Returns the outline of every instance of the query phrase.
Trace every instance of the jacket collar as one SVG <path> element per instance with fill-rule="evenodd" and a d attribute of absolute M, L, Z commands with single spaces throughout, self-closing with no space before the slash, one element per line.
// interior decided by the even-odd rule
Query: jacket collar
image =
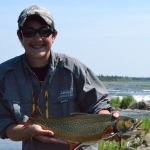
<path fill-rule="evenodd" d="M 49 74 L 52 74 L 54 71 L 56 67 L 56 65 L 58 61 L 57 54 L 55 53 L 51 50 L 50 56 L 49 69 Z M 31 71 L 30 67 L 25 54 L 23 56 L 23 64 L 24 68 L 30 71 Z"/>

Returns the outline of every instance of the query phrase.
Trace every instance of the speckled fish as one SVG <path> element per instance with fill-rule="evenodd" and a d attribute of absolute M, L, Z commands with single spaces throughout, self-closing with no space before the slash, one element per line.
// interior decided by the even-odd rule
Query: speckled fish
<path fill-rule="evenodd" d="M 83 144 L 88 145 L 94 143 L 98 143 L 100 140 L 109 138 L 109 137 L 113 136 L 117 133 L 122 134 L 129 135 L 133 133 L 136 134 L 136 129 L 142 122 L 140 120 L 124 116 L 120 116 L 120 117 L 116 119 L 111 115 L 113 114 L 92 114 L 74 113 L 70 116 L 72 117 L 60 118 L 54 118 L 50 117 L 50 118 L 43 118 L 38 107 L 36 107 L 35 110 L 32 115 L 25 124 L 24 127 L 26 127 L 30 124 L 37 124 L 41 126 L 45 130 L 50 130 L 54 132 L 54 137 L 68 142 L 69 143 Z M 138 132 L 140 131 L 141 132 L 139 129 Z"/>

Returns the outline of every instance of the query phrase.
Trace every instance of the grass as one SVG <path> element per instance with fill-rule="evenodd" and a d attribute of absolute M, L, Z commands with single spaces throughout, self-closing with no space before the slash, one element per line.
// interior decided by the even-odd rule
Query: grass
<path fill-rule="evenodd" d="M 99 143 L 99 150 L 118 150 L 119 148 L 119 143 L 114 141 L 103 141 Z M 143 120 L 143 124 L 139 127 L 146 130 L 146 133 L 150 133 L 150 119 L 147 117 L 143 117 L 145 118 L 141 117 L 141 120 Z M 123 140 L 121 140 L 122 150 L 123 150 L 124 146 L 125 146 L 126 140 L 121 139 Z"/>
<path fill-rule="evenodd" d="M 110 102 L 111 106 L 113 106 L 115 108 L 119 108 L 121 103 L 121 101 L 119 97 L 113 97 L 115 98 L 111 98 Z"/>
<path fill-rule="evenodd" d="M 115 108 L 120 108 L 125 109 L 130 105 L 136 102 L 136 100 L 131 96 L 126 96 L 121 99 L 118 97 L 112 97 L 110 101 L 111 106 Z"/>
<path fill-rule="evenodd" d="M 136 100 L 131 96 L 126 96 L 125 98 L 124 96 L 120 103 L 120 108 L 125 109 L 130 105 L 136 102 Z"/>
<path fill-rule="evenodd" d="M 104 83 L 105 86 L 116 86 L 116 84 L 111 84 L 113 83 L 109 84 L 111 83 Z"/>
<path fill-rule="evenodd" d="M 150 84 L 139 84 L 135 86 L 146 87 L 150 87 Z"/>
<path fill-rule="evenodd" d="M 99 145 L 99 150 L 119 150 L 119 143 L 114 141 L 109 142 L 111 141 L 102 141 Z M 125 143 L 125 140 L 122 140 L 121 143 L 122 146 L 120 147 L 124 147 Z"/>
<path fill-rule="evenodd" d="M 141 128 L 146 129 L 146 133 L 150 133 L 150 119 L 148 117 L 144 117 L 144 119 L 142 119 L 142 118 L 141 116 L 141 120 L 143 120 L 143 124 L 140 126 Z"/>

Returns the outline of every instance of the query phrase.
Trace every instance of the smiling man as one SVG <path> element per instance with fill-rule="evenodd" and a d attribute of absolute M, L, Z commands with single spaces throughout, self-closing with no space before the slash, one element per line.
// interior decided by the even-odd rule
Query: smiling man
<path fill-rule="evenodd" d="M 34 5 L 22 11 L 18 19 L 18 28 L 17 35 L 26 53 L 0 64 L 0 137 L 4 139 L 9 138 L 15 141 L 23 141 L 22 150 L 69 150 L 70 145 L 63 141 L 56 139 L 53 137 L 55 133 L 49 130 L 43 130 L 41 126 L 34 124 L 26 128 L 22 128 L 24 124 L 28 119 L 30 117 L 36 106 L 38 106 L 43 116 L 47 118 L 50 116 L 55 117 L 68 117 L 73 112 L 95 113 L 106 114 L 110 113 L 111 107 L 109 104 L 108 94 L 106 89 L 96 76 L 92 72 L 89 68 L 77 60 L 63 54 L 54 53 L 51 49 L 58 33 L 55 29 L 54 25 L 54 21 L 49 11 L 45 8 Z M 92 150 L 97 150 L 98 148 L 97 144 L 84 147 L 84 146 L 77 149 Z"/>

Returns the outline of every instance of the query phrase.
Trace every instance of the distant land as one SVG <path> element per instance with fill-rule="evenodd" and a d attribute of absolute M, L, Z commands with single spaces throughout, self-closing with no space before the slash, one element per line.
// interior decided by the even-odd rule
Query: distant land
<path fill-rule="evenodd" d="M 143 82 L 150 81 L 150 77 L 128 77 L 124 76 L 126 77 L 120 76 L 115 76 L 117 75 L 113 76 L 114 75 L 110 76 L 106 75 L 107 76 L 102 75 L 98 75 L 98 78 L 102 81 L 110 82 L 112 81 L 116 81 L 120 82 L 118 81 L 124 82 L 128 82 L 126 81 L 130 82 L 128 81 L 135 82 L 133 81 L 138 82 Z"/>

